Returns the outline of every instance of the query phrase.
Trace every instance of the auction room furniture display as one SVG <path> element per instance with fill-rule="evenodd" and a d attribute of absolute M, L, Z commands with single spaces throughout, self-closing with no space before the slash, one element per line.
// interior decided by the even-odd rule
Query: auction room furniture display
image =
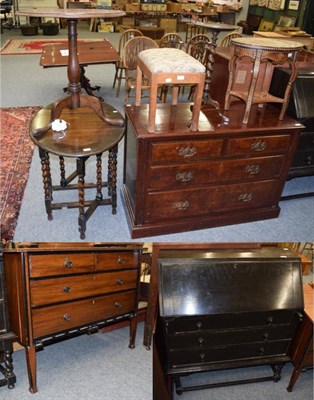
<path fill-rule="evenodd" d="M 11 331 L 10 326 L 8 310 L 7 305 L 7 292 L 5 278 L 4 274 L 3 253 L 3 247 L 4 246 L 0 245 L 0 386 L 8 386 L 11 390 L 15 386 L 16 378 L 13 369 L 13 360 L 12 356 L 13 350 L 13 341 L 16 339 L 15 334 Z"/>
<path fill-rule="evenodd" d="M 159 315 L 154 339 L 163 370 L 165 386 L 168 387 L 168 399 L 172 399 L 172 387 L 174 382 L 178 395 L 189 390 L 271 380 L 277 382 L 281 377 L 281 371 L 285 363 L 291 360 L 290 355 L 291 340 L 298 325 L 302 319 L 303 303 L 301 268 L 300 259 L 287 249 L 271 249 L 264 248 L 247 251 L 227 250 L 203 252 L 162 252 L 158 261 L 159 301 Z M 183 386 L 180 377 L 192 373 L 254 366 L 271 365 L 272 374 L 241 380 L 206 383 L 195 386 Z"/>
<path fill-rule="evenodd" d="M 216 110 L 209 110 L 200 116 L 198 131 L 191 133 L 188 124 L 192 117 L 189 103 L 183 103 L 173 107 L 169 104 L 159 104 L 157 111 L 156 135 L 148 133 L 148 105 L 125 107 L 127 123 L 125 150 L 123 196 L 132 238 L 166 234 L 279 217 L 280 209 L 278 204 L 295 151 L 302 125 L 286 115 L 282 121 L 278 120 L 279 110 L 269 105 L 261 112 L 256 105 L 251 110 L 251 122 L 243 127 L 242 120 L 244 106 L 243 102 L 237 102 L 226 115 L 230 120 L 229 125 L 222 125 Z"/>
<path fill-rule="evenodd" d="M 304 310 L 302 323 L 299 326 L 296 334 L 293 339 L 291 349 L 291 354 L 292 362 L 294 366 L 294 370 L 289 383 L 287 390 L 291 392 L 301 372 L 307 368 L 313 368 L 313 332 L 314 310 L 314 296 L 313 283 L 303 285 L 304 297 Z"/>
<path fill-rule="evenodd" d="M 95 90 L 99 91 L 100 86 L 91 86 L 90 81 L 85 74 L 85 67 L 89 65 L 116 63 L 120 61 L 120 56 L 108 40 L 104 39 L 103 41 L 95 42 L 97 41 L 81 42 L 78 43 L 78 54 L 80 69 L 80 81 L 81 87 L 85 90 L 87 94 L 92 95 Z M 39 64 L 44 68 L 59 67 L 63 67 L 68 65 L 68 48 L 67 44 L 54 44 L 50 45 L 45 45 L 42 52 Z M 64 91 L 69 90 L 66 87 Z"/>
<path fill-rule="evenodd" d="M 137 63 L 136 86 L 136 95 L 135 106 L 141 106 L 141 95 L 142 83 L 145 78 L 148 80 L 150 87 L 148 121 L 148 132 L 155 133 L 157 109 L 158 90 L 161 85 L 172 85 L 172 106 L 177 105 L 178 99 L 179 85 L 194 85 L 194 91 L 193 99 L 194 101 L 191 121 L 188 125 L 192 131 L 197 131 L 203 93 L 205 78 L 205 66 L 193 57 L 178 48 L 165 48 L 149 49 L 143 51 L 138 54 Z"/>
<path fill-rule="evenodd" d="M 44 17 L 59 18 L 67 20 L 68 30 L 68 41 L 69 53 L 67 70 L 69 83 L 68 88 L 69 96 L 59 99 L 51 106 L 45 108 L 44 113 L 49 111 L 50 117 L 41 118 L 40 112 L 33 119 L 31 131 L 31 137 L 40 148 L 44 182 L 45 202 L 48 219 L 51 219 L 51 200 L 52 192 L 48 153 L 54 151 L 63 140 L 70 136 L 78 141 L 70 151 L 63 152 L 64 146 L 60 146 L 62 151 L 57 150 L 54 154 L 60 156 L 61 187 L 65 188 L 74 176 L 79 176 L 78 188 L 79 192 L 79 202 L 70 204 L 79 208 L 79 228 L 81 239 L 85 237 L 86 222 L 96 208 L 102 201 L 102 196 L 99 190 L 101 178 L 100 173 L 101 165 L 100 158 L 103 151 L 110 150 L 116 155 L 117 143 L 124 134 L 124 121 L 121 115 L 114 109 L 101 103 L 100 99 L 93 96 L 81 96 L 80 69 L 78 56 L 77 31 L 78 20 L 90 18 L 108 18 L 121 16 L 125 13 L 118 10 L 62 9 L 32 9 L 25 9 L 19 12 L 19 16 L 34 17 Z M 97 153 L 97 191 L 96 198 L 92 205 L 85 211 L 84 190 L 86 186 L 84 181 L 85 171 L 85 162 L 88 157 Z M 64 156 L 77 157 L 77 170 L 66 180 L 64 174 Z M 97 137 L 98 141 L 93 142 L 93 133 L 86 121 L 94 121 L 97 117 L 102 126 Z M 67 120 L 69 113 L 77 121 L 76 128 L 73 129 Z M 114 196 L 109 203 L 113 205 L 113 213 L 115 213 L 115 201 Z M 108 180 L 113 179 L 114 172 L 108 171 Z M 111 196 L 111 188 L 109 183 L 109 196 Z M 84 123 L 82 119 L 82 112 L 84 116 Z M 89 143 L 94 143 L 90 148 Z M 116 164 L 116 158 L 112 163 Z"/>
<path fill-rule="evenodd" d="M 242 122 L 247 125 L 249 118 L 252 104 L 258 104 L 261 108 L 266 102 L 277 103 L 282 103 L 279 119 L 282 119 L 287 108 L 292 85 L 296 77 L 296 67 L 295 63 L 298 51 L 302 50 L 302 44 L 295 42 L 276 40 L 271 40 L 264 38 L 236 38 L 231 41 L 234 46 L 234 53 L 229 64 L 229 80 L 225 100 L 225 110 L 229 110 L 232 96 L 238 98 L 244 101 L 246 105 Z M 285 64 L 286 62 L 291 70 L 291 75 L 286 87 L 283 99 L 269 94 L 268 89 L 272 74 L 273 65 Z M 252 65 L 250 83 L 248 90 L 235 89 L 233 84 L 238 83 L 235 79 L 235 73 L 238 61 L 244 58 L 248 58 L 252 61 Z M 266 67 L 265 78 L 261 88 L 256 87 L 260 71 L 261 64 L 266 63 Z"/>
<path fill-rule="evenodd" d="M 142 244 L 136 243 L 86 243 L 82 244 L 74 243 L 36 243 L 32 244 L 18 244 L 13 248 L 6 248 L 4 252 L 5 269 L 8 292 L 8 302 L 12 331 L 16 334 L 18 342 L 25 347 L 30 389 L 33 394 L 37 391 L 36 368 L 36 350 L 42 349 L 49 344 L 85 333 L 92 333 L 109 323 L 129 318 L 130 324 L 130 338 L 129 347 L 134 349 L 137 324 L 137 318 L 140 270 L 140 263 Z"/>

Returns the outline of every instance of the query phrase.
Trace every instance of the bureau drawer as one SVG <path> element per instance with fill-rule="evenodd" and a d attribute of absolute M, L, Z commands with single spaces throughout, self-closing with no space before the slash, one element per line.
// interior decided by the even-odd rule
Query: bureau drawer
<path fill-rule="evenodd" d="M 215 188 L 212 189 L 184 190 L 165 193 L 149 193 L 148 195 L 146 219 L 148 221 L 160 221 L 161 219 L 176 218 L 183 218 L 190 217 L 194 215 L 208 214 L 215 205 Z"/>
<path fill-rule="evenodd" d="M 119 271 L 102 273 L 79 276 L 69 276 L 52 279 L 38 280 L 34 280 L 30 282 L 31 294 L 31 304 L 33 307 L 60 302 L 69 301 L 81 298 L 130 289 L 135 289 L 137 286 L 137 270 L 125 270 Z"/>
<path fill-rule="evenodd" d="M 136 290 L 124 292 L 98 297 L 91 299 L 82 300 L 55 306 L 50 306 L 32 310 L 33 328 L 33 337 L 36 338 L 49 335 L 58 332 L 64 331 L 87 324 L 125 314 L 136 310 Z"/>
<path fill-rule="evenodd" d="M 138 253 L 129 251 L 131 252 L 121 252 L 99 253 L 96 254 L 96 270 L 103 270 L 118 269 L 133 268 L 137 266 L 139 262 L 138 257 Z"/>
<path fill-rule="evenodd" d="M 197 160 L 208 159 L 220 156 L 222 150 L 223 140 L 218 139 L 216 140 L 211 140 L 187 141 L 179 141 L 163 143 L 150 143 L 150 158 L 151 162 L 169 162 L 184 161 Z"/>
<path fill-rule="evenodd" d="M 273 205 L 273 195 L 278 182 L 273 180 L 272 181 L 268 181 L 236 184 L 218 187 L 217 196 L 217 200 L 216 209 L 219 210 L 246 209 L 250 208 L 265 207 Z"/>
<path fill-rule="evenodd" d="M 91 272 L 95 270 L 94 253 L 57 253 L 59 254 L 30 255 L 29 260 L 30 277 L 41 277 L 59 275 L 64 275 L 78 273 Z"/>
<path fill-rule="evenodd" d="M 266 342 L 285 339 L 286 340 L 290 340 L 294 331 L 294 325 L 279 325 L 277 326 L 267 327 L 262 327 L 251 329 L 231 330 L 213 331 L 203 331 L 188 333 L 184 333 L 173 335 L 167 335 L 167 346 L 172 349 L 197 348 L 208 347 L 218 345 L 228 345 L 255 342 Z"/>
<path fill-rule="evenodd" d="M 238 156 L 242 155 L 246 156 L 256 154 L 260 154 L 275 153 L 282 154 L 286 152 L 289 147 L 290 141 L 290 135 L 281 135 L 279 136 L 260 136 L 244 138 L 233 139 L 229 139 L 225 151 L 225 155 L 232 156 Z"/>
<path fill-rule="evenodd" d="M 291 325 L 296 326 L 297 322 L 298 322 L 297 315 L 294 311 L 288 310 L 278 310 L 276 311 L 249 313 L 245 313 L 227 314 L 203 316 L 183 317 L 164 319 L 165 326 L 169 335 L 174 335 L 181 332 L 198 332 L 212 330 L 235 329 L 246 329 L 250 327 L 272 327 L 278 325 Z"/>
<path fill-rule="evenodd" d="M 289 344 L 289 339 L 265 343 L 249 343 L 238 345 L 222 346 L 200 349 L 191 349 L 168 351 L 168 362 L 171 368 L 179 367 L 183 367 L 183 366 L 192 368 L 198 365 L 221 362 L 232 361 L 232 362 L 240 360 L 251 359 L 257 359 L 263 357 L 271 356 L 286 355 Z"/>
<path fill-rule="evenodd" d="M 258 180 L 275 178 L 279 176 L 284 159 L 284 156 L 272 156 L 260 158 L 259 157 L 241 160 L 224 160 L 208 162 L 190 163 L 184 165 L 164 166 L 153 166 L 149 168 L 148 177 L 149 189 L 154 190 L 177 189 L 199 185 L 204 185 L 217 182 L 223 182 L 245 180 Z"/>

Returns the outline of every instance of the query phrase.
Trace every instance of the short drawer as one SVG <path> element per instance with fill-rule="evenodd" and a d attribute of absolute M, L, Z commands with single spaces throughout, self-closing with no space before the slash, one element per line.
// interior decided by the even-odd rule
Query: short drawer
<path fill-rule="evenodd" d="M 171 166 L 153 166 L 149 168 L 148 176 L 149 190 L 158 190 L 187 188 L 198 185 L 204 185 L 222 182 L 234 182 L 243 180 L 247 181 L 267 179 L 271 179 L 279 177 L 284 159 L 284 156 L 272 156 L 268 157 L 259 157 L 247 159 L 233 160 L 225 160 L 205 162 L 196 162 Z"/>
<path fill-rule="evenodd" d="M 59 254 L 30 255 L 29 259 L 30 277 L 40 277 L 60 275 L 65 275 L 77 273 L 91 272 L 95 270 L 95 259 L 93 253 L 57 253 Z"/>
<path fill-rule="evenodd" d="M 104 320 L 131 312 L 136 310 L 136 290 L 130 291 L 103 296 L 91 299 L 82 300 L 64 304 L 40 308 L 32 310 L 33 328 L 33 337 L 37 338 L 64 331 L 95 322 Z"/>
<path fill-rule="evenodd" d="M 201 349 L 171 350 L 168 351 L 168 360 L 169 366 L 173 368 L 178 367 L 194 367 L 198 365 L 230 361 L 253 359 L 257 359 L 262 357 L 281 356 L 285 356 L 290 343 L 289 340 L 282 340 L 266 343 L 248 343 L 239 345 L 221 346 L 215 346 L 208 348 Z"/>
<path fill-rule="evenodd" d="M 133 251 L 125 252 L 121 252 L 99 253 L 96 254 L 96 270 L 103 270 L 118 269 L 133 268 L 138 266 L 139 261 L 138 257 L 139 257 L 137 252 L 131 252 Z"/>
<path fill-rule="evenodd" d="M 183 218 L 190 217 L 194 215 L 200 215 L 209 213 L 215 205 L 215 196 L 216 188 L 211 189 L 184 190 L 164 193 L 148 193 L 147 210 L 145 217 L 146 221 L 158 221 L 162 219 L 175 218 Z"/>
<path fill-rule="evenodd" d="M 257 154 L 264 154 L 273 153 L 284 154 L 289 147 L 290 141 L 290 135 L 280 135 L 276 136 L 259 136 L 244 138 L 239 138 L 229 139 L 226 147 L 224 155 L 233 156 L 238 156 L 243 155 L 245 156 Z"/>
<path fill-rule="evenodd" d="M 219 187 L 217 191 L 217 198 L 216 209 L 218 210 L 247 209 L 252 208 L 272 206 L 274 202 L 273 198 L 276 186 L 277 186 L 278 182 L 274 180 L 265 181 L 248 183 L 242 183 Z"/>
<path fill-rule="evenodd" d="M 174 335 L 183 332 L 202 332 L 210 330 L 237 329 L 247 329 L 250 327 L 272 327 L 278 325 L 296 325 L 298 321 L 296 313 L 290 310 L 276 310 L 276 311 L 249 313 L 243 313 L 219 315 L 197 316 L 189 317 L 165 318 L 164 321 L 168 335 Z"/>
<path fill-rule="evenodd" d="M 137 286 L 137 270 L 125 270 L 119 271 L 102 273 L 79 276 L 69 276 L 52 279 L 38 280 L 34 280 L 30 282 L 31 294 L 31 304 L 33 307 L 38 306 L 73 300 L 86 297 L 121 291 L 129 289 L 135 289 Z"/>
<path fill-rule="evenodd" d="M 174 349 L 195 348 L 199 347 L 200 348 L 218 345 L 227 345 L 256 342 L 266 342 L 285 339 L 286 340 L 290 340 L 294 331 L 294 325 L 279 325 L 277 326 L 267 327 L 262 327 L 251 329 L 232 330 L 234 329 L 219 331 L 203 331 L 171 335 L 167 335 L 167 343 L 170 349 Z"/>
<path fill-rule="evenodd" d="M 208 159 L 220 156 L 222 150 L 223 140 L 218 139 L 214 140 L 185 141 L 179 141 L 163 143 L 152 143 L 150 150 L 150 156 L 151 162 L 171 162 L 184 161 L 197 160 Z"/>

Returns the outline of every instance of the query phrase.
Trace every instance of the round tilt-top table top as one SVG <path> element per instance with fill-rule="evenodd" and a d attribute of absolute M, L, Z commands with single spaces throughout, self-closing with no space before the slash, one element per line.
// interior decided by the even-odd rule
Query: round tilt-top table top
<path fill-rule="evenodd" d="M 235 38 L 230 41 L 236 46 L 248 49 L 268 50 L 281 51 L 293 51 L 300 50 L 304 47 L 298 42 L 291 41 L 285 40 L 280 40 L 265 38 L 252 37 L 248 38 Z"/>
<path fill-rule="evenodd" d="M 124 11 L 118 10 L 91 9 L 73 9 L 45 8 L 30 8 L 28 9 L 23 9 L 18 11 L 16 15 L 21 16 L 44 17 L 48 17 L 77 20 L 92 18 L 112 18 L 124 16 L 126 14 Z"/>

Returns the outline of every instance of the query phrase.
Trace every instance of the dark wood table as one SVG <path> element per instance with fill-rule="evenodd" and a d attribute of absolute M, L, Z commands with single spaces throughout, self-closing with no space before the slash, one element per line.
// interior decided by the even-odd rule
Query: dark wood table
<path fill-rule="evenodd" d="M 90 107 L 82 107 L 74 109 L 63 109 L 60 116 L 68 125 L 66 130 L 61 132 L 53 131 L 51 127 L 47 132 L 46 128 L 49 124 L 52 104 L 39 111 L 33 119 L 30 126 L 30 136 L 39 149 L 39 153 L 41 161 L 46 212 L 49 220 L 52 220 L 52 210 L 64 207 L 77 207 L 79 211 L 78 221 L 81 240 L 85 238 L 86 222 L 99 205 L 112 205 L 112 214 L 116 214 L 117 198 L 116 186 L 117 176 L 117 162 L 118 144 L 124 134 L 124 127 L 107 124 L 106 125 Z M 71 202 L 53 203 L 53 192 L 57 190 L 73 190 L 78 189 L 78 202 Z M 91 156 L 96 156 L 96 184 L 85 183 L 85 162 Z M 59 156 L 60 168 L 60 185 L 53 185 L 50 167 L 50 153 Z M 108 178 L 106 182 L 102 182 L 102 154 L 108 150 Z M 103 104 L 103 110 L 110 119 L 121 119 L 122 115 L 112 107 L 107 104 Z M 67 177 L 64 157 L 76 158 L 76 170 Z M 85 188 L 96 188 L 95 200 L 85 201 Z M 108 187 L 108 198 L 103 198 L 102 187 Z M 78 184 L 70 183 L 78 176 Z"/>
<path fill-rule="evenodd" d="M 78 59 L 80 67 L 80 82 L 81 86 L 89 95 L 93 95 L 93 91 L 100 89 L 100 86 L 91 86 L 90 81 L 85 74 L 85 67 L 92 64 L 106 64 L 115 63 L 120 60 L 120 56 L 110 42 L 106 38 L 102 41 L 94 41 L 78 42 Z M 62 44 L 45 45 L 39 63 L 43 68 L 60 67 L 64 67 L 68 65 L 68 61 L 69 47 L 67 43 Z M 64 91 L 69 90 L 66 87 Z"/>

